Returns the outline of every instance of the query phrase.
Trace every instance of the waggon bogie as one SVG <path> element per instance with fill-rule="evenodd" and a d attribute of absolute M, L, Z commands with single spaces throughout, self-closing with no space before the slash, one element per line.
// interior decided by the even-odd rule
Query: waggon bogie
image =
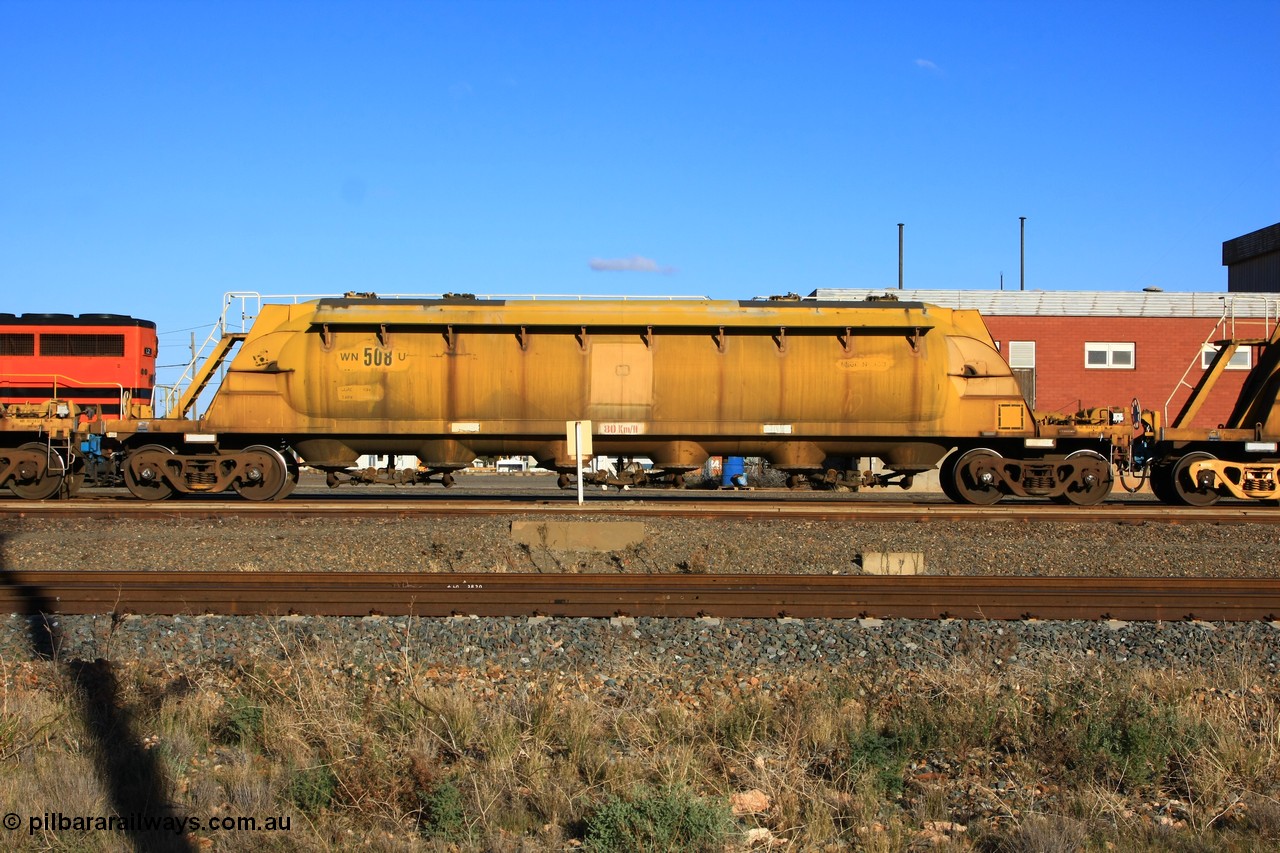
<path fill-rule="evenodd" d="M 292 492 L 299 479 L 300 467 L 292 451 L 262 444 L 236 449 L 211 447 L 201 452 L 177 452 L 171 446 L 151 443 L 127 451 L 122 467 L 125 485 L 136 497 L 151 501 L 165 500 L 176 494 L 213 494 L 232 490 L 246 499 L 260 501 L 281 499 Z"/>
<path fill-rule="evenodd" d="M 1207 473 L 1212 475 L 1212 486 L 1230 492 L 1233 497 L 1249 500 L 1274 500 L 1280 497 L 1280 462 L 1273 460 L 1260 460 L 1248 462 L 1241 462 L 1230 460 L 1202 460 L 1189 471 L 1194 478 L 1208 480 Z"/>
<path fill-rule="evenodd" d="M 1028 456 L 1011 446 L 998 451 L 990 446 L 958 450 L 945 460 L 940 471 L 940 482 L 945 495 L 957 502 L 985 505 L 996 503 L 1005 496 L 1048 499 L 1087 507 L 1099 503 L 1109 495 L 1114 481 L 1111 460 L 1099 450 L 1088 448 L 1041 456 Z"/>
<path fill-rule="evenodd" d="M 1262 456 L 1250 446 L 1262 445 L 1262 453 L 1275 453 L 1275 444 L 1268 442 L 1228 442 L 1215 445 L 1184 446 L 1152 464 L 1151 475 L 1152 492 L 1163 502 L 1191 506 L 1210 506 L 1227 497 L 1250 501 L 1273 501 L 1280 497 L 1280 461 L 1272 456 Z"/>

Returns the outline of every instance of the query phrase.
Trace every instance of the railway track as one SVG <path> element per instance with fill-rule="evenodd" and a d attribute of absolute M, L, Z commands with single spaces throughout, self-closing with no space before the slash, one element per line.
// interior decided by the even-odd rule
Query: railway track
<path fill-rule="evenodd" d="M 108 493 L 62 501 L 35 502 L 0 498 L 0 519 L 45 518 L 150 519 L 183 518 L 316 518 L 532 515 L 541 516 L 576 514 L 590 517 L 731 518 L 750 520 L 783 519 L 830 521 L 849 519 L 896 521 L 994 520 L 1147 523 L 1280 524 L 1280 508 L 1250 503 L 1225 503 L 1212 507 L 1173 507 L 1142 499 L 1111 501 L 1092 507 L 1064 506 L 1028 501 L 982 506 L 954 504 L 940 497 L 873 501 L 862 498 L 839 500 L 702 499 L 696 496 L 630 497 L 597 494 L 581 506 L 571 496 L 444 496 L 386 490 L 353 497 L 299 495 L 282 502 L 253 502 L 226 496 L 147 503 L 122 494 Z"/>
<path fill-rule="evenodd" d="M 0 572 L 0 612 L 31 614 L 163 614 L 386 616 L 413 615 L 428 617 L 475 616 L 643 617 L 996 619 L 1171 621 L 1273 621 L 1280 617 L 1280 580 L 1204 578 L 1057 578 L 928 576 L 904 577 L 762 575 L 631 575 L 437 574 L 300 572 L 278 573 L 119 571 Z"/>

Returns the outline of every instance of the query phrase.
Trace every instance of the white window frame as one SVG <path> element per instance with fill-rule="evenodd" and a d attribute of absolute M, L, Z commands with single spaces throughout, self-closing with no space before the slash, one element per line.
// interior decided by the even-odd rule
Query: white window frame
<path fill-rule="evenodd" d="M 1090 341 L 1084 343 L 1084 365 L 1086 369 L 1113 369 L 1136 370 L 1136 344 L 1132 342 L 1100 342 Z M 1101 364 L 1090 363 L 1090 353 L 1105 353 L 1105 363 Z M 1116 363 L 1116 356 L 1121 353 L 1128 354 L 1128 363 Z"/>
<path fill-rule="evenodd" d="M 1224 368 L 1228 370 L 1250 370 L 1252 366 L 1252 349 L 1248 346 L 1240 346 L 1235 352 Z M 1206 344 L 1202 346 L 1201 359 L 1201 369 L 1208 369 L 1218 349 L 1214 344 Z"/>
<path fill-rule="evenodd" d="M 1036 341 L 1019 341 L 1009 340 L 1006 358 L 1011 369 L 1034 369 L 1036 365 Z"/>

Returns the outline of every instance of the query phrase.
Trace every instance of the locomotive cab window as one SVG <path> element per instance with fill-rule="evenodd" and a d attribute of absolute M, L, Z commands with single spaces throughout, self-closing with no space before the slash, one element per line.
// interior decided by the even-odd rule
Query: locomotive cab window
<path fill-rule="evenodd" d="M 1136 361 L 1135 356 L 1135 344 L 1131 342 L 1085 342 L 1085 367 L 1092 369 L 1134 369 Z"/>
<path fill-rule="evenodd" d="M 124 357 L 124 336 L 109 334 L 41 334 L 40 339 L 40 355 L 48 356 Z"/>

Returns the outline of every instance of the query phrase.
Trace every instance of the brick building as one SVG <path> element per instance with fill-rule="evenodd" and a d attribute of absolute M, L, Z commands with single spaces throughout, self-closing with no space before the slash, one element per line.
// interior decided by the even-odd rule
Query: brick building
<path fill-rule="evenodd" d="M 1228 338 L 1264 338 L 1270 333 L 1280 312 L 1280 294 L 1059 291 L 874 290 L 860 289 L 820 289 L 811 295 L 821 300 L 858 300 L 888 294 L 904 301 L 921 301 L 951 308 L 978 309 L 1034 408 L 1043 411 L 1074 411 L 1080 408 L 1127 405 L 1136 397 L 1144 408 L 1164 411 L 1168 419 L 1174 417 L 1215 353 L 1211 342 Z M 1227 418 L 1255 355 L 1250 348 L 1240 348 L 1217 383 L 1212 394 L 1191 426 L 1214 427 Z"/>

